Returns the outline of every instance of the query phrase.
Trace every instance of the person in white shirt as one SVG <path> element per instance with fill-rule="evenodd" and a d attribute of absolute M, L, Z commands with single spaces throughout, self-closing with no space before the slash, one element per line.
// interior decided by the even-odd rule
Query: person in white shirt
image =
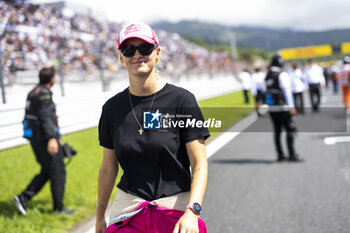
<path fill-rule="evenodd" d="M 294 104 L 296 109 L 298 113 L 303 114 L 304 114 L 304 106 L 303 93 L 306 89 L 307 87 L 307 83 L 303 76 L 302 72 L 299 68 L 298 64 L 297 63 L 293 63 L 292 65 L 292 69 L 289 73 L 289 75 L 291 79 L 292 89 L 294 100 Z"/>
<path fill-rule="evenodd" d="M 274 128 L 274 140 L 277 153 L 277 161 L 280 162 L 287 160 L 293 162 L 298 162 L 302 161 L 297 154 L 294 147 L 294 134 L 296 130 L 296 126 L 293 120 L 292 116 L 296 114 L 296 110 L 294 106 L 292 94 L 292 88 L 290 78 L 287 72 L 283 71 L 283 59 L 278 55 L 276 55 L 272 58 L 271 65 L 265 79 L 266 89 L 266 104 L 269 105 L 269 111 L 270 115 Z M 286 137 L 287 145 L 289 156 L 289 158 L 286 157 L 283 151 L 281 143 L 281 133 L 283 128 L 287 131 Z"/>
<path fill-rule="evenodd" d="M 245 104 L 249 104 L 249 91 L 251 88 L 251 76 L 248 70 L 249 69 L 244 69 L 239 75 L 239 79 L 242 85 L 243 92 Z"/>
<path fill-rule="evenodd" d="M 312 59 L 309 59 L 308 62 L 307 66 L 304 71 L 305 78 L 307 81 L 309 88 L 310 98 L 313 111 L 316 112 L 320 109 L 319 108 L 321 97 L 321 87 L 325 87 L 325 79 L 322 67 L 314 63 Z"/>
<path fill-rule="evenodd" d="M 265 104 L 265 85 L 264 81 L 266 76 L 266 73 L 262 71 L 260 67 L 257 67 L 251 77 L 252 77 L 252 85 L 251 92 L 255 99 L 255 105 L 257 114 L 260 116 L 259 109 L 261 105 Z"/>

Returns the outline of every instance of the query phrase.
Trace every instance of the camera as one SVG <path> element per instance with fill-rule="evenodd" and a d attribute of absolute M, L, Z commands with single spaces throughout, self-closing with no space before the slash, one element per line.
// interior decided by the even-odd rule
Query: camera
<path fill-rule="evenodd" d="M 67 143 L 64 144 L 60 147 L 62 147 L 63 155 L 71 160 L 73 156 L 77 154 L 77 151 L 73 149 L 74 148 Z"/>

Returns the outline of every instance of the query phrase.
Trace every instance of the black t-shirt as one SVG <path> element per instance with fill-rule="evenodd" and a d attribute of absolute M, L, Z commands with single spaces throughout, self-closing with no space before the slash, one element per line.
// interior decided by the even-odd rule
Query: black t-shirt
<path fill-rule="evenodd" d="M 166 84 L 161 90 L 157 92 L 153 105 L 150 111 L 161 113 L 161 117 L 155 119 L 152 123 L 158 122 L 155 127 L 162 127 L 153 129 L 144 129 L 142 136 L 139 132 L 140 127 L 134 117 L 130 103 L 128 89 L 126 89 L 110 99 L 104 104 L 99 124 L 99 135 L 100 145 L 110 149 L 114 149 L 120 165 L 124 172 L 120 182 L 117 187 L 124 191 L 135 195 L 147 200 L 153 200 L 182 192 L 189 191 L 191 182 L 190 166 L 185 144 L 191 141 L 202 138 L 208 138 L 210 134 L 207 128 L 202 128 L 200 123 L 198 126 L 195 122 L 204 120 L 194 95 L 188 91 L 170 84 Z M 140 124 L 143 124 L 143 119 L 151 121 L 153 117 L 148 114 L 151 118 L 146 118 L 144 113 L 148 111 L 153 99 L 154 95 L 144 96 L 137 96 L 131 95 L 131 98 L 135 114 Z"/>

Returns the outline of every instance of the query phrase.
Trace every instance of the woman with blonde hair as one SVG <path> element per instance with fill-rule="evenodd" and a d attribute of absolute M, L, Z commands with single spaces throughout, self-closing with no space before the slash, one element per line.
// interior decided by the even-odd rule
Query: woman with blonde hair
<path fill-rule="evenodd" d="M 154 66 L 159 60 L 161 51 L 157 36 L 149 25 L 142 23 L 128 24 L 120 32 L 118 38 L 119 59 L 128 72 L 129 87 L 108 100 L 103 107 L 99 125 L 99 138 L 100 144 L 103 148 L 103 156 L 98 175 L 98 194 L 96 212 L 96 232 L 136 232 L 189 233 L 206 232 L 205 224 L 200 217 L 201 207 L 207 183 L 208 167 L 206 155 L 205 139 L 209 137 L 209 131 L 192 122 L 204 120 L 195 98 L 193 94 L 182 88 L 166 83 L 162 83 Z M 123 174 L 119 183 L 116 197 L 111 208 L 109 222 L 105 222 L 105 212 L 117 177 L 119 165 L 123 169 Z"/>

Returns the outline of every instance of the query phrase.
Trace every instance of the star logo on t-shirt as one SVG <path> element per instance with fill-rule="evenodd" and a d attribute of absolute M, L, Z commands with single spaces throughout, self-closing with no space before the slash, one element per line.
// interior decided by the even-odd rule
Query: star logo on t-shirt
<path fill-rule="evenodd" d="M 158 116 L 161 116 L 161 113 L 159 113 L 159 109 L 156 109 L 158 110 L 154 113 L 151 113 L 151 114 L 153 117 L 151 121 L 152 122 L 160 117 Z"/>

